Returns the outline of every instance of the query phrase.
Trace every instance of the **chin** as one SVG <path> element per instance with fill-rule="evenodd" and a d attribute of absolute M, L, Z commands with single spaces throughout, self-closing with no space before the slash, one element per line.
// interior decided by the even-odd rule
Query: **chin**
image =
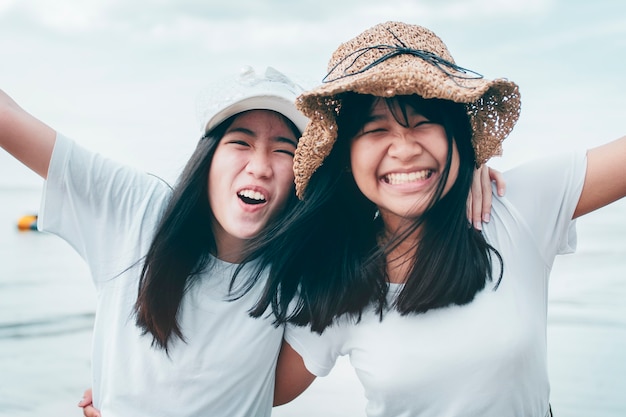
<path fill-rule="evenodd" d="M 244 240 L 249 240 L 254 238 L 260 234 L 263 229 L 261 226 L 257 228 L 244 230 L 240 230 L 236 237 L 239 239 Z"/>

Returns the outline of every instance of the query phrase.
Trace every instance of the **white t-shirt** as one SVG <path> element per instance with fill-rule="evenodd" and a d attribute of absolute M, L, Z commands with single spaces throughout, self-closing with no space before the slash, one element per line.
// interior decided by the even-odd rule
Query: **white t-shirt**
<path fill-rule="evenodd" d="M 562 157 L 527 164 L 505 173 L 507 184 L 506 197 L 494 199 L 491 222 L 483 226 L 486 238 L 504 258 L 504 275 L 498 289 L 494 291 L 494 283 L 489 282 L 470 304 L 431 310 L 424 314 L 399 315 L 395 310 L 385 312 L 382 322 L 373 310 L 366 311 L 358 324 L 344 316 L 320 336 L 304 327 L 287 326 L 284 339 L 302 356 L 309 371 L 322 377 L 330 371 L 339 355 L 348 355 L 364 388 L 367 399 L 366 414 L 371 417 L 451 417 L 470 416 L 493 417 L 545 417 L 548 411 L 549 397 L 546 342 L 548 277 L 556 254 L 573 252 L 576 242 L 574 223 L 571 219 L 582 189 L 586 165 L 585 155 L 569 154 Z M 399 284 L 391 284 L 389 298 L 393 299 L 403 287 Z M 500 266 L 494 256 L 494 280 L 499 276 Z"/>
<path fill-rule="evenodd" d="M 152 416 L 269 416 L 272 408 L 275 366 L 283 333 L 283 327 L 275 328 L 271 319 L 256 319 L 249 317 L 248 312 L 259 296 L 263 280 L 238 301 L 224 301 L 228 296 L 228 287 L 235 265 L 215 259 L 214 265 L 183 298 L 179 319 L 186 344 L 176 339 L 170 349 L 169 358 L 163 350 L 151 347 L 152 335 L 142 335 L 134 320 L 132 309 L 137 296 L 141 260 L 147 251 L 156 225 L 171 195 L 171 189 L 159 179 L 118 164 L 86 150 L 58 134 L 45 187 L 39 221 L 40 229 L 56 234 L 68 242 L 88 263 L 97 291 L 97 306 L 93 344 L 93 382 L 94 404 L 105 417 Z"/>

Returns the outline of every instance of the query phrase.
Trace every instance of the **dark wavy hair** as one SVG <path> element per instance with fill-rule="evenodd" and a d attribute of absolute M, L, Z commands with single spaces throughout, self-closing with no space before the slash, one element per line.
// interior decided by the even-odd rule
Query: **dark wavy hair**
<path fill-rule="evenodd" d="M 266 266 L 271 269 L 262 297 L 250 314 L 260 317 L 271 305 L 278 323 L 290 322 L 299 325 L 310 325 L 313 331 L 321 332 L 338 317 L 347 314 L 359 320 L 365 307 L 373 305 L 382 319 L 384 311 L 391 307 L 403 314 L 419 313 L 453 304 L 463 305 L 470 302 L 492 277 L 492 253 L 502 262 L 499 253 L 485 241 L 482 233 L 471 227 L 466 215 L 466 203 L 474 172 L 475 160 L 471 140 L 471 129 L 464 105 L 445 100 L 422 98 L 418 96 L 398 96 L 387 99 L 353 93 L 340 95 L 341 109 L 338 119 L 338 137 L 331 153 L 311 178 L 303 198 L 289 216 L 256 244 L 253 256 L 259 256 L 258 248 L 264 248 L 256 278 Z M 435 193 L 424 213 L 401 232 L 393 236 L 382 246 L 377 239 L 384 227 L 381 218 L 376 216 L 377 207 L 362 194 L 349 171 L 351 139 L 361 130 L 378 100 L 385 100 L 398 123 L 407 125 L 407 108 L 412 108 L 430 120 L 444 127 L 449 145 L 446 166 Z M 419 229 L 420 243 L 411 248 L 413 260 L 404 287 L 393 306 L 387 305 L 387 264 L 389 255 L 408 236 Z M 457 145 L 460 161 L 458 176 L 450 190 L 442 197 L 451 164 L 453 141 Z"/>
<path fill-rule="evenodd" d="M 134 307 L 137 325 L 142 329 L 143 334 L 150 333 L 153 337 L 153 344 L 167 351 L 169 343 L 174 336 L 185 340 L 178 321 L 178 313 L 184 293 L 205 273 L 210 272 L 212 256 L 217 250 L 215 238 L 211 225 L 212 211 L 209 202 L 208 175 L 217 146 L 228 128 L 240 113 L 227 119 L 202 137 L 174 187 L 171 198 L 158 225 L 153 239 L 144 260 L 139 283 L 138 296 Z M 281 114 L 277 113 L 288 125 L 298 139 L 301 133 L 293 123 Z M 297 202 L 293 192 L 284 209 L 287 212 Z M 242 292 L 243 294 L 251 287 L 247 286 Z"/>

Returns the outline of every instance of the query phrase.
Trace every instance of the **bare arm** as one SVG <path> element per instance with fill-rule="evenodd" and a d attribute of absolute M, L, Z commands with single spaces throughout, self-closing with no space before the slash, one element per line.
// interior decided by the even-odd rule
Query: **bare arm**
<path fill-rule="evenodd" d="M 307 370 L 304 364 L 302 357 L 285 341 L 283 341 L 277 364 L 276 373 L 276 379 L 274 397 L 274 406 L 283 405 L 293 400 L 309 387 L 316 377 Z"/>
<path fill-rule="evenodd" d="M 56 132 L 51 128 L 25 111 L 1 89 L 0 92 L 0 146 L 40 176 L 45 179 L 47 175 L 50 160 L 56 137 Z"/>
<path fill-rule="evenodd" d="M 575 218 L 591 212 L 626 196 L 626 136 L 614 141 L 589 150 L 587 153 L 587 166 L 585 179 L 582 192 L 577 206 L 573 216 Z"/>

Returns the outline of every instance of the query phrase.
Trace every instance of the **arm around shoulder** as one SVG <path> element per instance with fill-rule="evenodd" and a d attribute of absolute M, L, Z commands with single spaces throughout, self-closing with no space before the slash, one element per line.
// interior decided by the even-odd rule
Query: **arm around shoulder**
<path fill-rule="evenodd" d="M 48 168 L 56 138 L 56 131 L 24 110 L 10 97 L 4 91 L 0 90 L 0 146 L 9 153 L 43 178 L 47 177 Z"/>
<path fill-rule="evenodd" d="M 573 217 L 574 218 L 584 215 L 626 196 L 626 135 L 624 137 L 592 149 L 588 150 L 587 155 L 587 165 L 585 179 L 582 192 Z"/>

